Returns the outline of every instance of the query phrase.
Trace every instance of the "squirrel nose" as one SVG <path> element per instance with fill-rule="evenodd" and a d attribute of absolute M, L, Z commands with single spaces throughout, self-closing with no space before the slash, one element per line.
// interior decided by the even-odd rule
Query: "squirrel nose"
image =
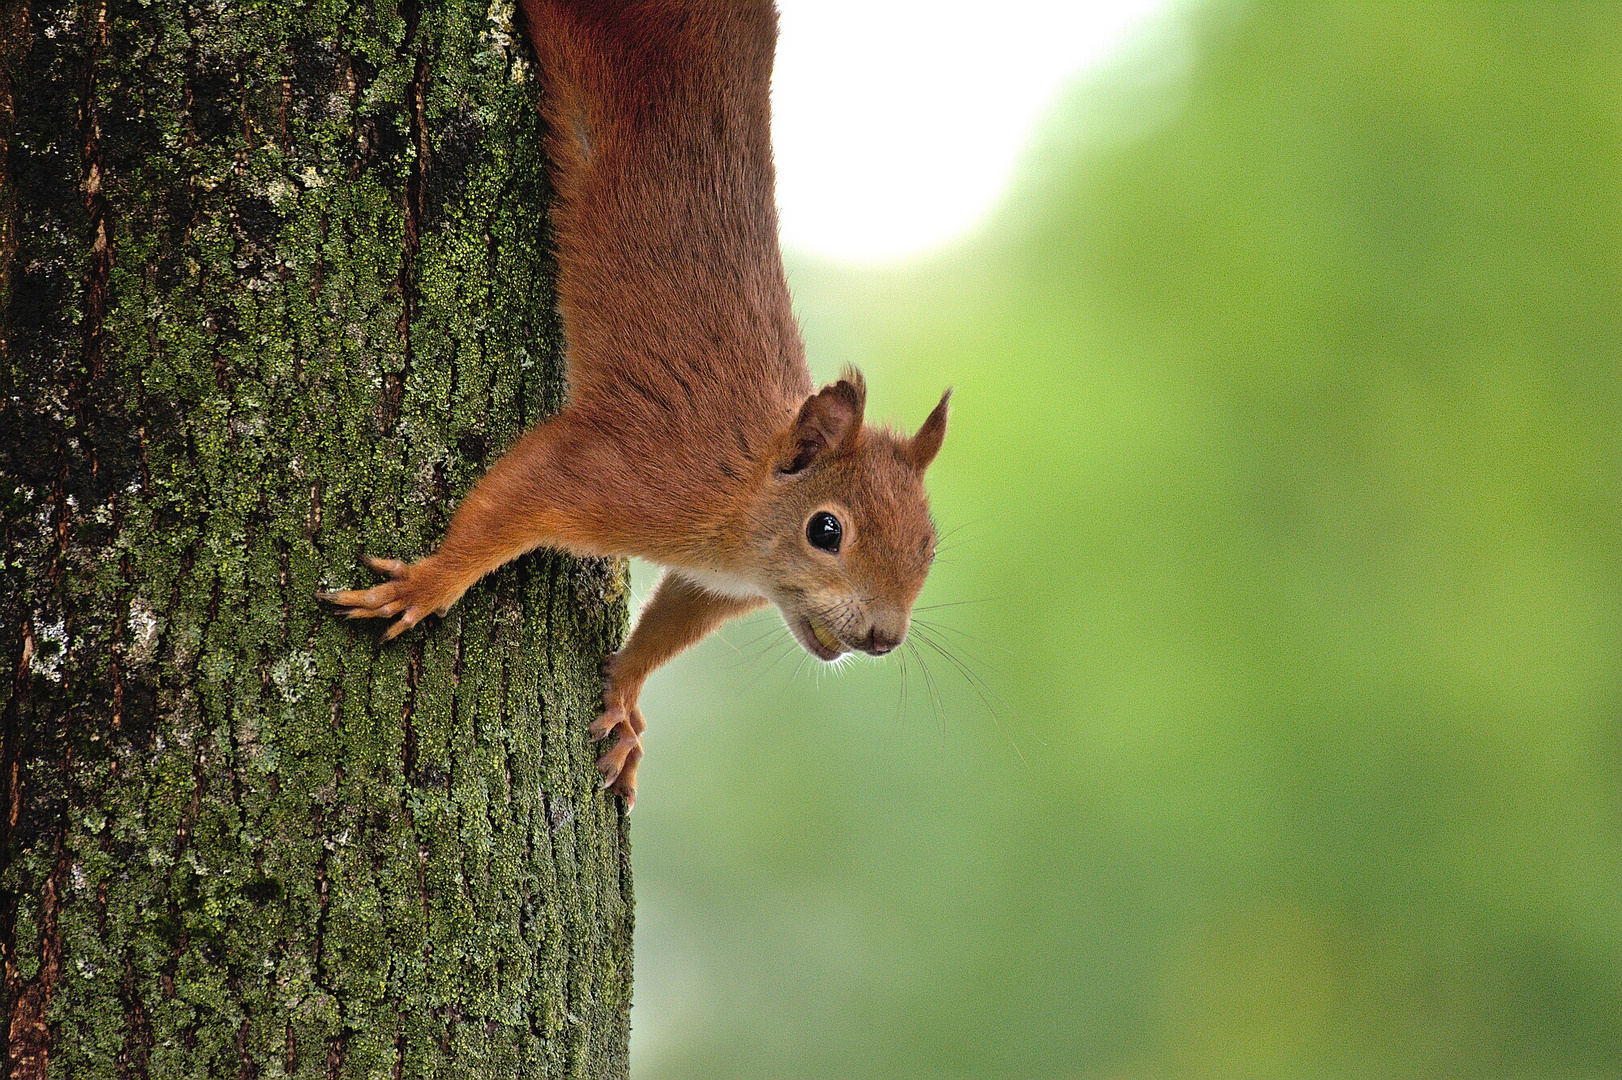
<path fill-rule="evenodd" d="M 880 633 L 876 627 L 871 629 L 866 642 L 862 647 L 863 651 L 875 656 L 882 656 L 894 650 L 900 642 L 900 638 L 895 638 Z"/>

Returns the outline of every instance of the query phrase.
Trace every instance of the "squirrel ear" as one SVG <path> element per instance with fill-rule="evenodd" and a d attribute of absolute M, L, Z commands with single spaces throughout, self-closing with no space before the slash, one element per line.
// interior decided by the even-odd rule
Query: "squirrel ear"
<path fill-rule="evenodd" d="M 916 470 L 922 473 L 934 459 L 942 446 L 948 420 L 948 403 L 952 390 L 948 388 L 939 403 L 926 419 L 920 429 L 907 444 L 908 456 Z"/>
<path fill-rule="evenodd" d="M 794 474 L 802 471 L 823 455 L 843 447 L 854 439 L 861 428 L 865 403 L 865 382 L 855 368 L 846 368 L 840 380 L 824 388 L 804 402 L 795 421 L 790 448 L 793 457 L 779 471 L 784 474 Z"/>

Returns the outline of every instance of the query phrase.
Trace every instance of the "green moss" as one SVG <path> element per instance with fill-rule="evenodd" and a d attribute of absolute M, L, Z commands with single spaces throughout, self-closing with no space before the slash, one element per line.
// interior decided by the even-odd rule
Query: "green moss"
<path fill-rule="evenodd" d="M 598 661 L 624 631 L 623 570 L 536 553 L 491 576 L 443 620 L 385 647 L 373 626 L 336 621 L 310 598 L 317 588 L 367 581 L 361 554 L 424 555 L 439 538 L 457 499 L 507 443 L 562 402 L 564 369 L 542 216 L 547 195 L 532 74 L 518 56 L 507 6 L 423 6 L 414 13 L 246 2 L 208 15 L 160 0 L 109 6 L 109 40 L 92 65 L 105 207 L 114 238 L 100 371 L 85 370 L 82 285 L 91 236 L 77 140 L 57 129 L 85 84 L 87 24 L 41 6 L 34 21 L 70 28 L 3 62 L 18 95 L 8 145 L 62 166 L 54 183 L 8 193 L 20 242 L 5 303 L 7 413 L 63 472 L 5 457 L 4 647 L 19 658 L 24 634 L 60 621 L 69 646 L 57 669 L 5 690 L 7 757 L 18 761 L 27 807 L 3 871 L 20 979 L 37 978 L 46 916 L 37 898 L 67 852 L 57 919 L 64 951 L 50 1011 L 58 1075 L 331 1075 L 624 1075 L 628 1029 L 631 899 L 624 828 L 616 802 L 597 792 L 585 727 L 598 704 Z M 417 246 L 407 253 L 414 78 L 420 56 L 428 69 L 423 123 L 432 147 L 415 206 Z"/>

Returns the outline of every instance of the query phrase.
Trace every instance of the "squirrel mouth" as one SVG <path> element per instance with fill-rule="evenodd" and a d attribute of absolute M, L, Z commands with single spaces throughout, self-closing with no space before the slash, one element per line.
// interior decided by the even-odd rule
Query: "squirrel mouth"
<path fill-rule="evenodd" d="M 828 655 L 820 657 L 826 660 L 836 657 L 845 651 L 845 646 L 834 634 L 814 618 L 807 616 L 804 621 L 815 641 Z"/>

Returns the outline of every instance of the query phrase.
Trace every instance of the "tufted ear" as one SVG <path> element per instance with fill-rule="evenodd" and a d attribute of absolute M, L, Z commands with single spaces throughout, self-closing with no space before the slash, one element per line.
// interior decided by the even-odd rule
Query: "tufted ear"
<path fill-rule="evenodd" d="M 948 420 L 948 403 L 951 393 L 950 387 L 918 431 L 907 443 L 907 455 L 916 470 L 922 473 L 934 459 L 942 446 Z"/>
<path fill-rule="evenodd" d="M 796 419 L 790 444 L 790 459 L 780 467 L 779 472 L 784 475 L 799 473 L 827 454 L 835 452 L 854 441 L 861 428 L 865 404 L 865 383 L 858 371 L 847 366 L 840 380 L 826 387 L 805 401 Z"/>

